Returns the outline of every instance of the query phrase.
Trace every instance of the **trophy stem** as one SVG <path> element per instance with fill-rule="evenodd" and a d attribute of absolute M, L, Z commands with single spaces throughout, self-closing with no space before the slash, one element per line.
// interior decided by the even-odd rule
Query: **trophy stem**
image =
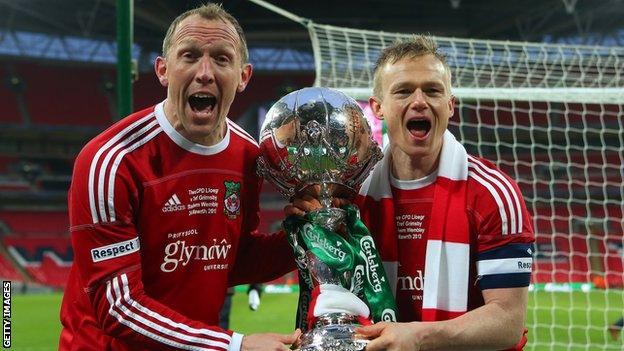
<path fill-rule="evenodd" d="M 321 182 L 320 185 L 321 187 L 319 199 L 321 204 L 323 208 L 328 209 L 326 208 L 331 208 L 331 196 L 327 182 Z"/>
<path fill-rule="evenodd" d="M 346 217 L 346 213 L 343 209 L 334 207 L 329 207 L 316 210 L 310 212 L 311 216 L 313 219 L 313 223 L 318 225 L 331 231 L 336 232 L 340 225 L 344 223 Z"/>

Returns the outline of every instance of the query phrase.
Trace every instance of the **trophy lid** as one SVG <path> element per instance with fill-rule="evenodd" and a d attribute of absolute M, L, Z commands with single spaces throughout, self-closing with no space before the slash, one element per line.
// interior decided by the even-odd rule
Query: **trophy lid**
<path fill-rule="evenodd" d="M 337 90 L 321 87 L 299 89 L 283 97 L 273 105 L 267 114 L 261 130 L 260 144 L 261 156 L 258 161 L 258 170 L 260 174 L 275 185 L 283 194 L 290 197 L 318 184 L 330 185 L 331 196 L 350 197 L 371 171 L 373 166 L 381 159 L 382 155 L 377 144 L 372 138 L 371 129 L 362 110 L 354 99 Z"/>

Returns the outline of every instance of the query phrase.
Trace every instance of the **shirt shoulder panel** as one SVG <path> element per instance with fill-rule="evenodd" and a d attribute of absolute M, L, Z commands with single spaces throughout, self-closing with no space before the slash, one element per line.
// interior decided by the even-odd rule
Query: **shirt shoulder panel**
<path fill-rule="evenodd" d="M 480 243 L 480 251 L 511 241 L 526 241 L 527 237 L 532 237 L 533 233 L 530 214 L 528 212 L 524 199 L 516 182 L 510 177 L 488 161 L 477 157 L 469 156 L 469 171 L 467 193 L 467 208 L 471 223 Z"/>
<path fill-rule="evenodd" d="M 93 224 L 111 222 L 115 222 L 121 219 L 118 213 L 126 212 L 130 197 L 134 191 L 131 179 L 132 175 L 126 170 L 124 162 L 128 155 L 155 138 L 161 131 L 153 113 L 153 107 L 133 114 L 118 122 L 90 141 L 83 149 L 76 158 L 70 191 L 70 218 L 72 225 Z"/>

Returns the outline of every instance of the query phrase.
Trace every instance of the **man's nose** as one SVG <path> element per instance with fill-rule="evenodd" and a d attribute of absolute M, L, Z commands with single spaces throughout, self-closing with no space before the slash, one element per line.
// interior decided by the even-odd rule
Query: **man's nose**
<path fill-rule="evenodd" d="M 196 74 L 196 78 L 195 78 L 197 82 L 204 85 L 212 83 L 214 80 L 214 74 L 211 62 L 209 58 L 202 58 L 198 63 L 198 68 Z"/>
<path fill-rule="evenodd" d="M 428 104 L 427 106 L 426 96 L 422 90 L 417 88 L 412 96 L 412 100 L 410 103 L 410 107 L 415 109 L 420 110 L 427 108 Z"/>

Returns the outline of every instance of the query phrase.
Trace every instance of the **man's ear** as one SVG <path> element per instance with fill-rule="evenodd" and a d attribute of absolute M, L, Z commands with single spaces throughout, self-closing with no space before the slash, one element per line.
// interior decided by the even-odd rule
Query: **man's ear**
<path fill-rule="evenodd" d="M 450 111 L 449 118 L 452 117 L 453 117 L 455 110 L 455 96 L 453 95 L 451 95 L 448 102 L 448 107 Z"/>
<path fill-rule="evenodd" d="M 167 68 L 166 63 L 166 59 L 160 56 L 158 56 L 155 61 L 154 68 L 155 68 L 155 72 L 162 86 L 167 87 L 168 85 L 168 80 L 166 74 Z"/>
<path fill-rule="evenodd" d="M 251 64 L 247 63 L 245 65 L 244 63 L 241 73 L 241 79 L 238 85 L 237 90 L 239 93 L 244 91 L 247 85 L 251 78 L 253 69 Z"/>
<path fill-rule="evenodd" d="M 371 96 L 369 99 L 369 104 L 374 115 L 376 119 L 382 120 L 384 119 L 383 114 L 381 110 L 381 103 L 376 96 Z"/>

